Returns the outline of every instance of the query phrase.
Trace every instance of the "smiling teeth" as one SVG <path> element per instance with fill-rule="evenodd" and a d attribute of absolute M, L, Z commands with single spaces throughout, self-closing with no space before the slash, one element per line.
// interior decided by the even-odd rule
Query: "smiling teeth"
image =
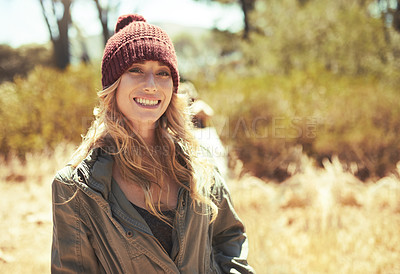
<path fill-rule="evenodd" d="M 158 100 L 151 100 L 140 98 L 136 98 L 135 101 L 140 104 L 142 105 L 149 106 L 153 106 L 158 104 Z"/>

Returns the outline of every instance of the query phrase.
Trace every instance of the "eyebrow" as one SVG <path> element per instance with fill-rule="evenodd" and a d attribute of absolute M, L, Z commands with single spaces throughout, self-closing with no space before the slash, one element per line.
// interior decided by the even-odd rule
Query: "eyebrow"
<path fill-rule="evenodd" d="M 147 61 L 154 61 L 152 60 L 141 60 L 134 63 L 143 64 Z M 170 67 L 168 65 L 160 61 L 157 61 L 160 66 Z"/>

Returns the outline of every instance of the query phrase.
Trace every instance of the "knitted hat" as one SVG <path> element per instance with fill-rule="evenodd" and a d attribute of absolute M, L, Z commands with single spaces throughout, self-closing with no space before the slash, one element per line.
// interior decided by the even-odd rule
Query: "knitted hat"
<path fill-rule="evenodd" d="M 149 60 L 162 62 L 170 68 L 173 81 L 174 92 L 177 93 L 179 82 L 179 74 L 177 64 L 177 59 L 174 47 L 169 37 L 161 28 L 147 23 L 145 19 L 140 15 L 134 14 L 124 15 L 119 17 L 115 29 L 115 33 L 107 42 L 104 50 L 102 62 L 102 84 L 104 89 L 112 84 L 128 69 L 136 62 Z"/>

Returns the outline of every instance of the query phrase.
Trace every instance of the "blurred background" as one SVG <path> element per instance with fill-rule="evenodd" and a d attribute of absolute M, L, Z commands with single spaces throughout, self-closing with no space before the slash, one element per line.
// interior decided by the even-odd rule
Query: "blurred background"
<path fill-rule="evenodd" d="M 250 243 L 249 261 L 259 273 L 400 273 L 400 137 L 400 0 L 157 0 L 139 1 L 117 0 L 0 0 L 0 186 L 1 198 L 0 269 L 2 273 L 49 273 L 51 234 L 51 204 L 50 185 L 55 172 L 64 165 L 93 120 L 93 109 L 97 104 L 96 92 L 101 89 L 100 66 L 104 44 L 112 34 L 117 16 L 128 13 L 141 13 L 148 22 L 163 27 L 173 40 L 177 54 L 182 81 L 193 84 L 199 97 L 213 109 L 205 127 L 212 129 L 220 139 L 224 149 L 214 151 L 227 167 L 226 177 L 239 214 L 247 226 Z M 210 136 L 204 133 L 200 138 L 207 140 Z"/>

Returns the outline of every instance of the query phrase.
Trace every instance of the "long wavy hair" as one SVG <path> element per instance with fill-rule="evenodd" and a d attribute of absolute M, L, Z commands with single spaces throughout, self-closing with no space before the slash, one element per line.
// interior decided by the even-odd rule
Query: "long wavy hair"
<path fill-rule="evenodd" d="M 173 92 L 170 104 L 165 112 L 155 124 L 155 146 L 149 147 L 137 133 L 126 118 L 117 107 L 116 93 L 121 77 L 116 82 L 109 87 L 98 92 L 99 105 L 94 111 L 95 119 L 73 157 L 72 165 L 76 167 L 89 153 L 94 148 L 100 148 L 114 157 L 115 162 L 118 166 L 122 176 L 125 181 L 136 184 L 142 188 L 145 195 L 145 203 L 150 212 L 160 219 L 168 223 L 168 218 L 162 213 L 160 199 L 154 204 L 151 190 L 152 186 L 159 188 L 159 197 L 161 197 L 163 183 L 162 178 L 168 177 L 175 183 L 188 190 L 196 208 L 195 203 L 206 205 L 203 213 L 211 215 L 211 221 L 215 220 L 218 210 L 211 192 L 213 181 L 212 176 L 207 176 L 210 172 L 211 164 L 203 157 L 199 157 L 199 147 L 191 132 L 192 125 L 187 106 L 187 100 Z"/>

